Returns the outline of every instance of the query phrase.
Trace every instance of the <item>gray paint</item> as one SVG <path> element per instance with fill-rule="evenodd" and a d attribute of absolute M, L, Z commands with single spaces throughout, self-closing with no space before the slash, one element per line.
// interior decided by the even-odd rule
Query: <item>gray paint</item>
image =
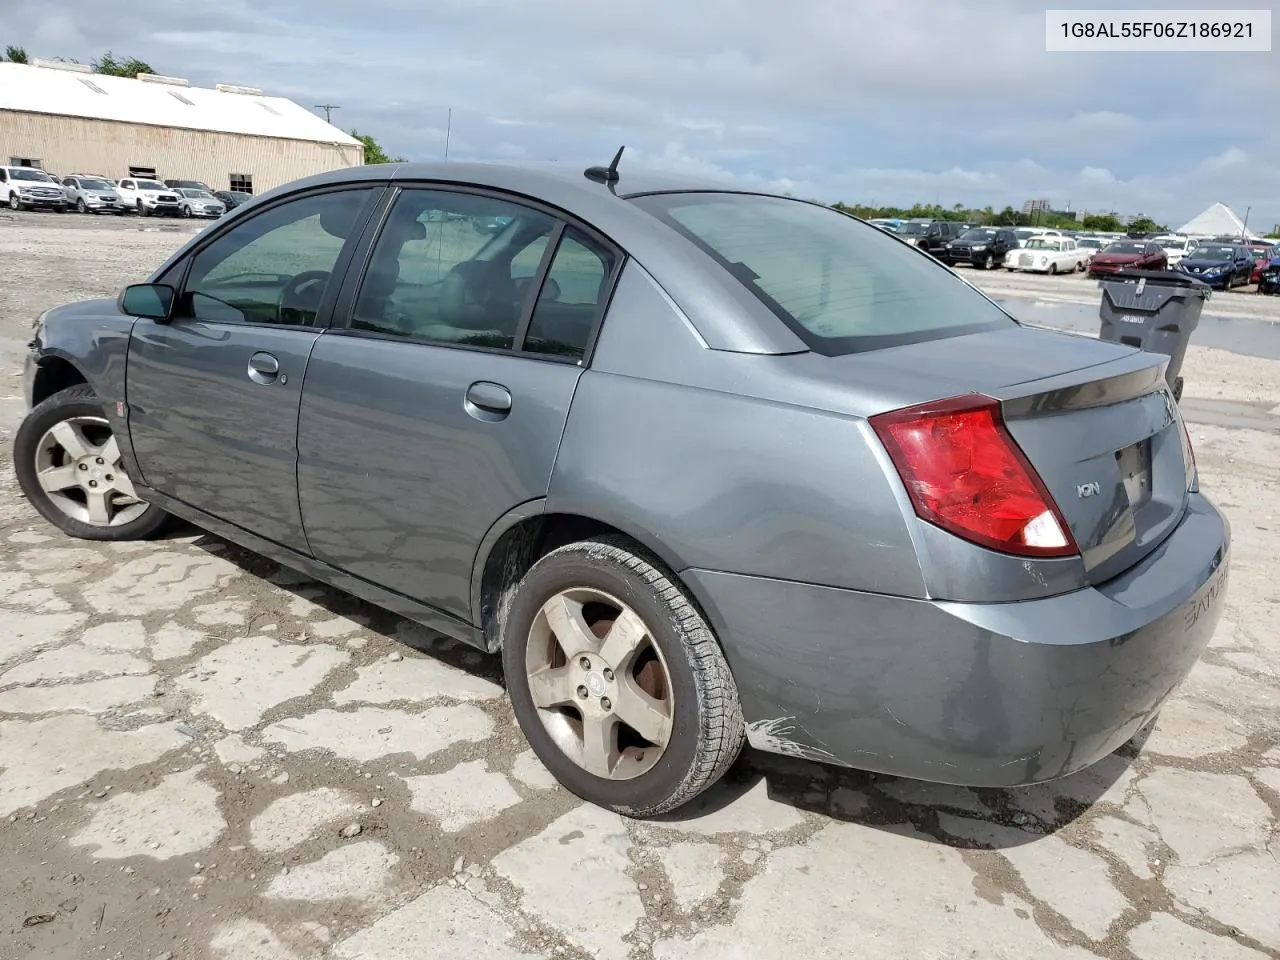
<path fill-rule="evenodd" d="M 177 279 L 191 248 L 290 191 L 330 184 L 437 181 L 490 186 L 542 201 L 599 229 L 629 254 L 590 363 L 579 364 L 355 336 L 344 331 L 138 324 L 127 391 L 144 495 L 230 539 L 480 647 L 492 648 L 504 596 L 484 594 L 484 574 L 505 531 L 542 513 L 577 515 L 616 526 L 656 552 L 692 590 L 718 633 L 741 691 L 753 743 L 780 752 L 954 782 L 1005 784 L 1055 777 L 1093 761 L 1128 737 L 1188 671 L 1220 616 L 1228 530 L 1208 501 L 1181 488 L 1176 424 L 1160 381 L 1163 361 L 1127 348 L 1017 327 L 841 357 L 817 356 L 697 249 L 615 194 L 677 185 L 629 175 L 610 189 L 573 170 L 451 165 L 359 168 L 290 185 L 239 208 L 155 273 Z M 1159 472 L 1152 510 L 1132 512 L 1129 537 L 1112 475 L 1099 477 L 1106 495 L 1093 505 L 1060 504 L 1087 548 L 1084 559 L 1022 560 L 994 554 L 920 522 L 866 418 L 885 410 L 975 390 L 1000 399 L 1016 438 L 1058 492 L 1105 466 L 1108 446 L 1150 438 Z M 123 397 L 124 345 L 133 321 L 100 302 L 51 311 L 37 335 L 35 360 L 66 356 L 109 404 Z M 258 384 L 247 378 L 247 355 L 264 348 L 278 356 L 290 383 Z M 505 418 L 474 409 L 475 386 L 513 401 Z M 331 284 L 341 307 L 356 277 Z M 349 251 L 358 267 L 370 236 Z M 946 269 L 922 256 L 920 269 Z"/>
<path fill-rule="evenodd" d="M 298 489 L 308 536 L 316 558 L 465 619 L 472 615 L 472 568 L 486 532 L 512 507 L 546 494 L 560 437 L 581 368 L 573 364 L 535 361 L 494 353 L 329 333 L 316 346 L 308 371 L 298 435 Z M 483 420 L 469 412 L 464 398 L 469 387 L 479 381 L 495 381 L 511 391 L 511 413 L 499 420 Z"/>
<path fill-rule="evenodd" d="M 684 576 L 722 635 L 734 638 L 726 652 L 742 694 L 750 739 L 758 748 L 778 750 L 777 731 L 785 731 L 786 753 L 895 775 L 976 786 L 999 787 L 1052 779 L 1088 766 L 1120 746 L 1149 720 L 1190 670 L 1209 640 L 1222 612 L 1228 529 L 1217 511 L 1197 494 L 1180 528 L 1155 553 L 1104 590 L 1084 590 L 1017 604 L 968 604 L 921 601 L 701 570 L 687 570 Z M 1190 611 L 1211 592 L 1215 599 L 1192 623 Z"/>
<path fill-rule="evenodd" d="M 297 425 L 308 355 L 320 334 L 317 330 L 221 324 L 183 318 L 167 325 L 141 319 L 135 327 L 129 351 L 129 429 L 142 480 L 150 487 L 265 538 L 303 552 L 308 552 L 299 509 L 295 471 Z M 279 360 L 279 377 L 265 385 L 249 378 L 249 357 L 264 351 Z"/>

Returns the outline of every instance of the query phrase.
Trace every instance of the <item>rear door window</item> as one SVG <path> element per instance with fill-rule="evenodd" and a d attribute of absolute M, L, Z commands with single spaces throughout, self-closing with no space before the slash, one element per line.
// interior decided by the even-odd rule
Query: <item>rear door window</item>
<path fill-rule="evenodd" d="M 872 226 L 819 204 L 779 197 L 723 193 L 667 193 L 635 197 L 633 201 L 696 244 L 738 280 L 814 351 L 832 356 L 1013 326 L 1013 319 L 946 268 Z M 997 231 L 988 231 L 984 240 L 990 243 Z"/>

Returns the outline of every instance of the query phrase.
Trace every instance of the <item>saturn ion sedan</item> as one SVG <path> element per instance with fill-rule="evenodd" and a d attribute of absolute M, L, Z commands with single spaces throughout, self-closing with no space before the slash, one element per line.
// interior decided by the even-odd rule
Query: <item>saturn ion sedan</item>
<path fill-rule="evenodd" d="M 1190 439 L 1164 378 L 1165 358 L 1112 343 L 1025 328 L 936 259 L 851 216 L 804 200 L 620 172 L 609 166 L 370 165 L 298 181 L 240 205 L 118 298 L 56 307 L 38 319 L 26 372 L 29 412 L 15 438 L 16 475 L 31 504 L 69 536 L 106 541 L 151 537 L 173 516 L 500 657 L 515 714 L 536 754 L 570 791 L 636 818 L 671 811 L 716 782 L 746 744 L 792 757 L 962 785 L 1007 786 L 1059 778 L 1103 758 L 1145 727 L 1196 662 L 1220 618 L 1227 584 L 1229 525 L 1199 489 Z"/>

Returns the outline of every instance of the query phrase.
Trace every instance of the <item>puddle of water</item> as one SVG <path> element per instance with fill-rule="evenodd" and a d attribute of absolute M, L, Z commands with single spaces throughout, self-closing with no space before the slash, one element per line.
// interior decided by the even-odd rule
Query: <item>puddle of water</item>
<path fill-rule="evenodd" d="M 1191 338 L 1191 344 L 1222 349 L 1239 354 L 1269 359 L 1280 359 L 1280 323 L 1263 319 L 1225 318 L 1203 313 Z M 1080 304 L 1011 298 L 993 298 L 1015 318 L 1028 324 L 1079 333 L 1096 334 L 1100 328 L 1099 307 Z"/>

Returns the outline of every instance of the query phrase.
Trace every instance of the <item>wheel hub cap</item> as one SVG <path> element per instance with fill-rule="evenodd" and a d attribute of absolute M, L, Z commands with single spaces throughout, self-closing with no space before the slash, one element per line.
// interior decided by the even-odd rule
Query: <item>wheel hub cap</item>
<path fill-rule="evenodd" d="M 131 481 L 122 467 L 119 447 L 106 420 L 99 417 L 70 417 L 54 425 L 42 437 L 36 449 L 34 466 L 37 480 L 47 500 L 65 515 L 80 522 L 95 526 L 118 526 L 134 520 L 146 510 L 148 505 L 137 497 Z"/>
<path fill-rule="evenodd" d="M 545 730 L 564 755 L 591 774 L 605 779 L 622 780 L 638 777 L 652 769 L 666 752 L 673 729 L 674 701 L 667 667 L 646 623 L 627 605 L 595 588 L 575 588 L 559 592 L 543 604 L 532 624 L 526 652 L 526 668 L 530 695 Z"/>

